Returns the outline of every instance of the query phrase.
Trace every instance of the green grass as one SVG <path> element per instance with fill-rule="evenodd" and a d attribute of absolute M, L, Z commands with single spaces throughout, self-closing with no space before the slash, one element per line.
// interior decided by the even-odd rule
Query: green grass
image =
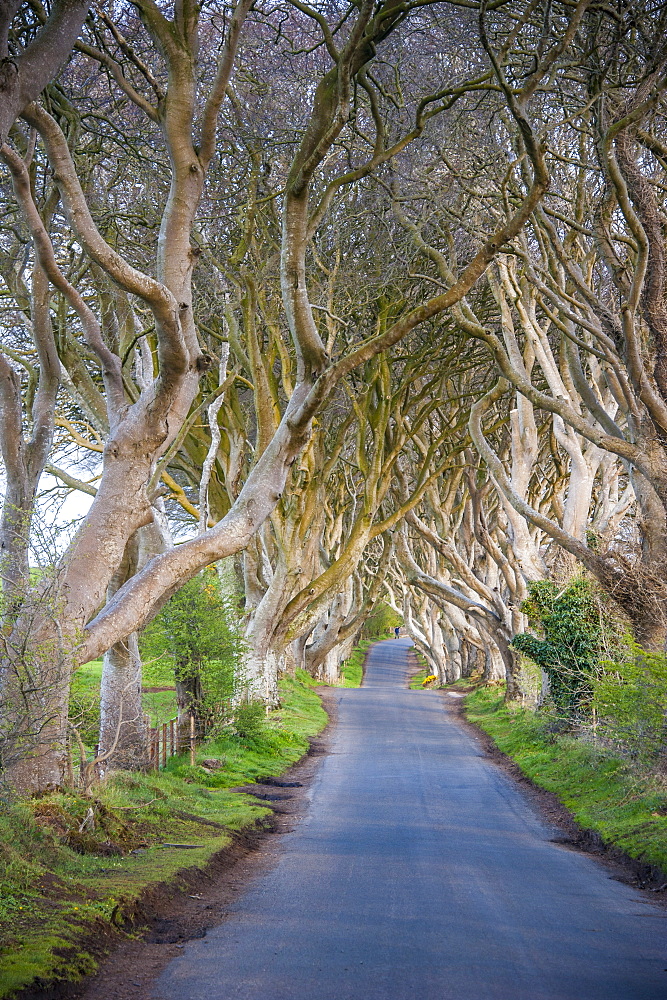
<path fill-rule="evenodd" d="M 355 647 L 348 659 L 343 662 L 340 669 L 341 679 L 339 686 L 344 687 L 360 687 L 363 679 L 363 666 L 368 649 L 378 641 L 378 639 L 371 640 L 363 640 Z"/>
<path fill-rule="evenodd" d="M 177 707 L 176 694 L 175 690 L 156 692 L 144 692 L 142 696 L 142 703 L 143 709 L 150 718 L 150 725 L 154 727 L 158 726 L 176 717 L 177 713 Z"/>
<path fill-rule="evenodd" d="M 199 746 L 194 767 L 183 757 L 172 758 L 163 772 L 148 774 L 120 772 L 94 788 L 90 796 L 64 791 L 14 803 L 0 802 L 0 997 L 5 998 L 38 980 L 41 985 L 61 979 L 74 981 L 95 969 L 98 956 L 84 943 L 132 915 L 138 898 L 152 884 L 174 880 L 185 866 L 202 866 L 231 840 L 230 832 L 264 821 L 271 811 L 258 798 L 229 791 L 232 786 L 248 784 L 259 777 L 279 774 L 308 751 L 308 738 L 322 729 L 328 720 L 309 675 L 300 674 L 281 683 L 281 705 L 251 737 L 238 736 L 231 726 L 220 736 Z M 223 766 L 218 769 L 204 768 L 201 762 L 214 760 Z M 197 845 L 187 850 L 165 846 L 171 843 Z M 92 815 L 92 824 L 83 825 L 87 815 Z"/>
<path fill-rule="evenodd" d="M 648 773 L 638 774 L 629 762 L 603 749 L 572 735 L 558 735 L 549 731 L 548 716 L 525 709 L 509 708 L 503 703 L 503 692 L 496 687 L 479 689 L 468 696 L 465 703 L 467 717 L 491 736 L 498 747 L 516 761 L 524 773 L 538 785 L 556 794 L 582 827 L 597 831 L 606 843 L 620 848 L 632 857 L 667 871 L 667 781 L 664 776 Z"/>
<path fill-rule="evenodd" d="M 99 695 L 101 681 L 103 661 L 102 658 L 89 662 L 80 666 L 74 674 L 72 684 L 72 691 L 89 692 Z"/>
<path fill-rule="evenodd" d="M 413 690 L 422 690 L 422 683 L 425 678 L 432 675 L 432 672 L 428 665 L 424 656 L 420 651 L 413 647 L 413 652 L 416 659 L 421 668 L 417 673 L 410 678 L 409 687 Z"/>
<path fill-rule="evenodd" d="M 102 659 L 83 664 L 73 676 L 71 691 L 73 706 L 72 715 L 76 723 L 80 718 L 83 740 L 88 746 L 95 743 L 95 735 L 99 728 L 99 701 L 102 670 Z M 173 670 L 170 666 L 162 667 L 158 663 L 145 671 L 144 684 L 149 687 L 169 687 L 167 691 L 144 691 L 142 698 L 143 709 L 150 718 L 150 725 L 154 727 L 168 721 L 177 715 L 177 706 Z"/>

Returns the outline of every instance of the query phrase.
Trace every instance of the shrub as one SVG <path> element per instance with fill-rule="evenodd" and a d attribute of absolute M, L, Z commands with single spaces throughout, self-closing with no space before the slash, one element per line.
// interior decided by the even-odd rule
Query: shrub
<path fill-rule="evenodd" d="M 99 692 L 81 688 L 73 685 L 70 697 L 69 710 L 69 720 L 76 729 L 84 745 L 91 747 L 98 741 L 100 726 L 100 707 Z"/>
<path fill-rule="evenodd" d="M 263 702 L 252 702 L 237 707 L 234 716 L 234 727 L 238 735 L 243 739 L 254 740 L 262 736 L 266 727 L 266 710 Z"/>
<path fill-rule="evenodd" d="M 512 641 L 513 646 L 525 654 L 546 671 L 553 700 L 558 708 L 569 713 L 578 710 L 587 711 L 590 707 L 594 681 L 601 660 L 609 651 L 609 646 L 617 647 L 621 640 L 621 629 L 611 615 L 603 610 L 591 581 L 579 577 L 563 588 L 550 581 L 540 581 L 529 584 L 529 597 L 521 606 L 531 625 L 542 633 L 542 639 L 527 633 L 517 634 Z"/>
<path fill-rule="evenodd" d="M 180 704 L 203 720 L 209 730 L 224 718 L 228 701 L 233 692 L 235 670 L 240 657 L 242 642 L 235 624 L 239 615 L 229 598 L 222 594 L 215 569 L 209 568 L 196 576 L 175 593 L 143 633 L 140 641 L 142 656 L 153 660 L 152 670 L 163 678 L 167 664 L 171 669 L 171 675 L 176 681 Z M 145 672 L 150 676 L 151 667 Z"/>

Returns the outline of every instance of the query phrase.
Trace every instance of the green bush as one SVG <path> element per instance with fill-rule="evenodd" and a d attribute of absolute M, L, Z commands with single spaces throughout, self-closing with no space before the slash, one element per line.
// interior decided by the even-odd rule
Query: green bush
<path fill-rule="evenodd" d="M 601 659 L 608 653 L 610 644 L 617 647 L 621 641 L 621 632 L 613 617 L 601 609 L 594 586 L 585 578 L 576 578 L 563 588 L 550 581 L 540 581 L 529 584 L 529 597 L 521 606 L 531 625 L 542 633 L 542 638 L 526 633 L 520 633 L 513 638 L 512 645 L 545 670 L 548 675 L 551 695 L 557 708 L 568 713 L 589 710 L 595 678 Z"/>
<path fill-rule="evenodd" d="M 263 702 L 253 702 L 236 707 L 234 715 L 234 727 L 237 733 L 242 739 L 255 740 L 263 735 L 266 725 L 266 710 Z"/>
<path fill-rule="evenodd" d="M 231 600 L 221 593 L 218 577 L 214 568 L 208 568 L 189 581 L 173 595 L 161 611 L 143 632 L 140 641 L 142 656 L 148 663 L 145 676 L 149 683 L 163 683 L 166 675 L 176 682 L 180 696 L 210 730 L 222 721 L 228 713 L 228 702 L 233 692 L 235 674 L 242 650 L 242 640 L 236 625 L 239 615 Z"/>
<path fill-rule="evenodd" d="M 99 693 L 73 685 L 70 696 L 69 709 L 69 721 L 76 729 L 84 745 L 91 747 L 95 745 L 99 737 L 100 725 L 100 704 Z"/>

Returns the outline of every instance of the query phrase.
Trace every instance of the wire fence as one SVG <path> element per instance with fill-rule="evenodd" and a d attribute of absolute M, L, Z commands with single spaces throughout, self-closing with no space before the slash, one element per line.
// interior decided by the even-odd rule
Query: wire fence
<path fill-rule="evenodd" d="M 155 727 L 148 727 L 148 757 L 147 770 L 154 771 L 165 768 L 169 758 L 177 754 L 189 752 L 190 764 L 194 766 L 197 741 L 195 718 L 191 713 L 188 727 L 179 726 L 179 718 L 175 717 Z M 94 746 L 93 757 L 81 765 L 93 775 L 99 778 L 101 772 L 100 768 L 107 755 L 101 752 L 99 743 Z M 73 768 L 70 750 L 68 771 L 73 785 L 75 769 L 80 772 L 81 768 Z"/>

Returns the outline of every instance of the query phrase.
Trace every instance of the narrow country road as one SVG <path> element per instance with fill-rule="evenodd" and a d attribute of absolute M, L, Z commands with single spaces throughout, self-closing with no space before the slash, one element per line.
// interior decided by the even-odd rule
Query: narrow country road
<path fill-rule="evenodd" d="M 157 981 L 155 996 L 163 1000 L 665 1000 L 667 996 L 667 914 L 612 877 L 593 859 L 550 842 L 555 832 L 538 818 L 513 783 L 485 757 L 473 739 L 444 713 L 441 694 L 406 689 L 408 640 L 389 640 L 373 647 L 363 688 L 337 692 L 339 717 L 329 757 L 323 763 L 314 787 L 308 816 L 284 840 L 284 849 L 274 869 L 256 880 L 233 907 L 226 921 L 199 940 L 190 942 Z"/>

